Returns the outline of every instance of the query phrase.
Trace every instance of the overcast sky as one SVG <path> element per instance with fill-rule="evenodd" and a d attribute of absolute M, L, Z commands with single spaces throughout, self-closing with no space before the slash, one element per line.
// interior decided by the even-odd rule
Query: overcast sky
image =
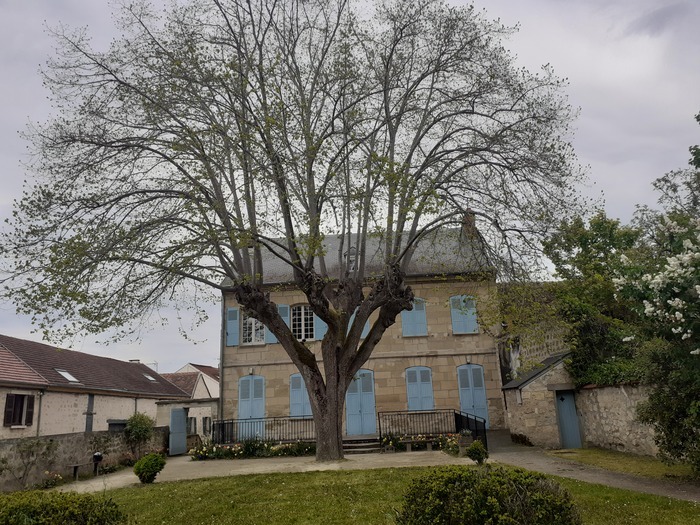
<path fill-rule="evenodd" d="M 476 0 L 474 5 L 508 25 L 520 25 L 520 31 L 505 43 L 521 64 L 532 71 L 549 62 L 559 76 L 569 78 L 568 96 L 572 105 L 581 109 L 573 142 L 581 164 L 588 167 L 589 183 L 582 191 L 591 197 L 602 197 L 607 215 L 629 221 L 636 204 L 655 204 L 651 182 L 668 171 L 688 165 L 688 146 L 700 143 L 700 128 L 692 117 L 700 111 L 700 2 L 696 0 Z M 43 121 L 51 110 L 37 70 L 52 52 L 52 42 L 45 32 L 45 25 L 88 26 L 96 47 L 105 47 L 114 35 L 109 2 L 103 0 L 0 0 L 0 220 L 10 215 L 12 200 L 20 196 L 25 174 L 20 164 L 27 147 L 17 134 L 30 120 Z M 173 317 L 164 328 L 159 319 L 145 329 L 140 342 L 103 346 L 94 342 L 94 337 L 68 342 L 64 346 L 90 353 L 124 359 L 138 358 L 147 363 L 157 362 L 159 372 L 171 372 L 188 362 L 218 365 L 220 322 L 216 296 L 212 296 L 211 319 L 191 334 L 196 344 L 180 337 L 180 322 Z M 0 303 L 0 334 L 40 341 L 28 321 L 15 315 L 11 305 Z"/>

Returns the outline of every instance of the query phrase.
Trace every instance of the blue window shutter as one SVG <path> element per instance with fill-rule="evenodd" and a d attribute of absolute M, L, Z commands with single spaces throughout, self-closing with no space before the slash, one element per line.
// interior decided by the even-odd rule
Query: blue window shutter
<path fill-rule="evenodd" d="M 415 335 L 414 330 L 414 325 L 413 321 L 414 311 L 404 310 L 401 312 L 402 330 L 402 335 L 405 337 L 409 337 Z"/>
<path fill-rule="evenodd" d="M 468 334 L 479 333 L 475 301 L 473 297 L 467 296 L 454 296 L 450 298 L 450 304 L 453 334 Z"/>
<path fill-rule="evenodd" d="M 313 316 L 314 322 L 314 340 L 322 340 L 328 328 L 326 323 L 314 314 Z"/>
<path fill-rule="evenodd" d="M 425 301 L 421 299 L 414 299 L 414 310 L 415 314 L 414 318 L 415 328 L 415 335 L 428 335 L 427 326 L 427 322 Z"/>
<path fill-rule="evenodd" d="M 432 382 L 432 376 L 430 368 L 424 367 L 411 367 L 406 370 L 406 378 L 408 405 L 408 410 L 430 410 L 434 409 L 433 389 Z"/>
<path fill-rule="evenodd" d="M 277 305 L 278 312 L 284 321 L 289 327 L 289 305 Z M 273 344 L 278 342 L 278 341 L 274 334 L 266 327 L 265 330 L 265 342 L 268 344 Z"/>
<path fill-rule="evenodd" d="M 407 396 L 408 400 L 408 411 L 420 410 L 420 385 L 418 381 L 418 375 L 415 369 L 410 369 L 406 371 Z"/>
<path fill-rule="evenodd" d="M 312 415 L 309 397 L 304 381 L 300 374 L 293 374 L 290 378 L 290 417 L 308 417 Z"/>
<path fill-rule="evenodd" d="M 231 307 L 227 309 L 226 328 L 226 346 L 237 346 L 239 343 L 239 309 Z"/>

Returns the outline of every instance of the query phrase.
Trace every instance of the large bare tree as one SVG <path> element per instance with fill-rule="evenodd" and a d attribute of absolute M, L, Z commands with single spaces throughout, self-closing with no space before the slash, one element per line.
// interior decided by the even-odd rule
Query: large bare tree
<path fill-rule="evenodd" d="M 93 50 L 84 31 L 54 30 L 59 49 L 43 72 L 58 113 L 26 132 L 33 146 L 32 179 L 1 243 L 12 279 L 8 292 L 22 312 L 33 314 L 40 326 L 59 336 L 76 331 L 125 333 L 146 315 L 201 286 L 232 293 L 248 315 L 261 320 L 275 335 L 301 373 L 308 388 L 317 431 L 317 458 L 342 458 L 342 414 L 346 388 L 401 311 L 412 307 L 413 292 L 403 279 L 417 241 L 427 233 L 460 222 L 466 211 L 473 215 L 500 276 L 525 276 L 537 265 L 539 239 L 574 207 L 574 186 L 581 174 L 568 141 L 572 112 L 562 93 L 563 82 L 547 68 L 536 74 L 517 68 L 501 41 L 513 31 L 468 7 L 451 7 L 437 0 L 394 0 L 350 6 L 349 0 L 204 0 L 172 5 L 166 13 L 138 0 L 116 14 L 124 34 L 105 51 Z M 284 261 L 292 270 L 293 282 L 306 296 L 313 312 L 329 326 L 318 357 L 293 336 L 265 290 L 265 255 Z M 369 237 L 380 239 L 383 272 L 370 278 L 366 268 Z M 343 239 L 338 252 L 325 253 L 323 238 L 330 233 Z M 375 311 L 369 335 L 361 341 L 362 326 Z"/>

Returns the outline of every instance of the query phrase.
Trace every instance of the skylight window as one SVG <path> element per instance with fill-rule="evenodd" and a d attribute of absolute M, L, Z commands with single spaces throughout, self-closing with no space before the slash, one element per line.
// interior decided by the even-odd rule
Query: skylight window
<path fill-rule="evenodd" d="M 150 381 L 156 381 L 156 379 L 150 375 L 145 373 L 143 375 Z"/>
<path fill-rule="evenodd" d="M 59 369 L 55 369 L 60 375 L 70 382 L 74 383 L 78 383 L 80 381 L 72 375 L 72 374 L 65 370 Z"/>

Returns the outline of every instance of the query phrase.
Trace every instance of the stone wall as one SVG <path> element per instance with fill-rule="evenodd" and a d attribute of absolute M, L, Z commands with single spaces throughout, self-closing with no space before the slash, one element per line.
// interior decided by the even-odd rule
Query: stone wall
<path fill-rule="evenodd" d="M 592 446 L 644 455 L 657 455 L 658 449 L 653 439 L 653 430 L 651 426 L 636 421 L 636 406 L 648 397 L 648 387 L 619 386 L 621 387 L 584 387 L 576 396 L 576 403 L 585 442 L 587 446 Z"/>
<path fill-rule="evenodd" d="M 555 391 L 550 389 L 548 385 L 556 385 L 570 383 L 570 377 L 564 368 L 562 361 L 527 384 L 521 389 L 510 389 L 505 391 L 508 424 L 511 434 L 525 435 L 533 445 L 549 448 L 558 448 L 560 444 L 560 439 L 556 408 Z"/>
<path fill-rule="evenodd" d="M 28 464 L 27 486 L 35 486 L 47 478 L 46 472 L 57 473 L 67 480 L 72 478 L 72 465 L 91 462 L 93 452 L 103 452 L 102 466 L 116 465 L 129 458 L 133 459 L 133 454 L 124 439 L 123 432 L 99 432 L 64 434 L 31 438 L 7 439 L 0 441 L 0 457 L 7 461 L 8 470 L 0 473 L 0 491 L 11 491 L 23 488 L 16 478 L 20 477 Z M 20 449 L 31 442 L 52 443 L 52 452 L 49 458 L 26 461 L 21 460 Z M 142 453 L 167 450 L 169 433 L 167 427 L 156 427 L 152 440 L 143 448 Z M 80 467 L 79 473 L 92 473 L 92 464 Z"/>

